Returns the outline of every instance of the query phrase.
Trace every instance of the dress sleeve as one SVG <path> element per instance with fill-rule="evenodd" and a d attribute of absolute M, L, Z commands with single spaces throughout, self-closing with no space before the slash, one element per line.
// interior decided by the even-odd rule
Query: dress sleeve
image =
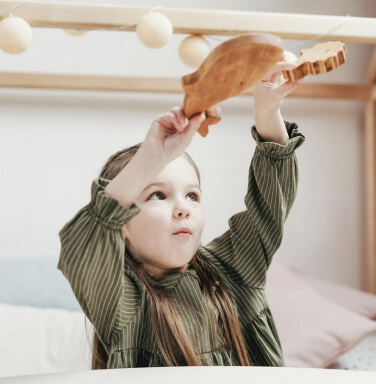
<path fill-rule="evenodd" d="M 298 170 L 295 149 L 301 145 L 305 139 L 298 131 L 297 124 L 284 122 L 290 139 L 283 146 L 277 143 L 262 141 L 254 125 L 251 130 L 252 134 L 256 142 L 256 149 L 249 170 L 248 187 L 245 199 L 246 210 L 232 216 L 228 221 L 229 229 L 222 235 L 214 239 L 207 245 L 202 247 L 203 252 L 236 283 L 256 288 L 265 289 L 266 274 L 275 253 L 281 244 L 283 232 L 283 225 L 289 213 L 296 196 L 298 180 Z"/>
<path fill-rule="evenodd" d="M 62 272 L 69 282 L 76 298 L 85 314 L 93 325 L 102 343 L 106 346 L 110 346 L 112 332 L 123 328 L 135 313 L 139 299 L 139 289 L 137 283 L 125 273 L 124 264 L 125 244 L 121 230 L 122 226 L 139 213 L 140 209 L 135 203 L 129 208 L 122 207 L 117 200 L 105 195 L 104 188 L 111 181 L 103 178 L 97 178 L 92 183 L 90 203 L 81 209 L 60 231 L 61 250 L 57 268 Z"/>

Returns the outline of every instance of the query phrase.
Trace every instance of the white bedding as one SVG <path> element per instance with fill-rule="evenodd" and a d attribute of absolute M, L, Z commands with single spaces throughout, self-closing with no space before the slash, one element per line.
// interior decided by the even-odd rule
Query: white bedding
<path fill-rule="evenodd" d="M 0 384 L 39 384 L 62 383 L 66 384 L 79 383 L 101 384 L 105 383 L 120 384 L 128 383 L 137 384 L 164 384 L 168 383 L 191 384 L 206 384 L 210 383 L 223 384 L 235 383 L 290 384 L 331 384 L 335 383 L 348 384 L 374 384 L 376 380 L 376 372 L 333 370 L 309 368 L 265 367 L 175 367 L 171 368 L 145 368 L 104 370 L 37 375 L 0 379 Z"/>
<path fill-rule="evenodd" d="M 0 378 L 16 376 L 68 372 L 90 371 L 92 326 L 87 319 L 88 337 L 85 328 L 85 317 L 78 305 L 69 285 L 56 268 L 57 261 L 52 259 L 41 259 L 28 262 L 24 260 L 0 260 Z M 269 269 L 268 296 L 280 332 L 287 368 L 303 366 L 293 364 L 303 362 L 307 368 L 323 366 L 315 363 L 319 354 L 321 358 L 332 357 L 329 371 L 344 370 L 376 371 L 376 322 L 371 320 L 376 314 L 376 296 L 337 286 L 336 291 L 340 290 L 340 296 L 326 283 L 319 282 L 318 288 L 324 288 L 322 297 L 316 294 L 316 301 L 307 300 L 308 296 L 313 297 L 311 292 L 302 281 L 281 266 L 277 268 L 278 262 Z M 325 309 L 326 314 L 320 324 L 309 322 L 311 314 L 306 307 L 316 306 L 319 311 Z M 290 314 L 296 315 L 297 311 L 305 316 L 300 321 L 300 329 L 295 328 L 289 318 Z M 281 295 L 289 300 L 289 305 L 278 307 L 282 302 Z M 345 308 L 350 295 L 354 304 L 352 308 Z M 329 305 L 327 298 L 330 291 L 334 301 Z M 297 301 L 297 293 L 304 296 L 305 300 Z M 339 330 L 338 321 L 345 327 L 345 331 Z M 355 334 L 349 338 L 350 329 Z M 50 308 L 51 304 L 61 308 Z M 293 333 L 289 336 L 289 332 L 292 327 Z M 339 350 L 344 351 L 339 356 Z"/>
<path fill-rule="evenodd" d="M 327 368 L 334 369 L 352 370 L 369 371 L 376 371 L 376 332 L 375 334 L 369 335 L 353 348 L 341 356 L 330 366 Z"/>
<path fill-rule="evenodd" d="M 28 306 L 12 305 L 0 303 L 0 377 L 4 377 L 73 371 L 89 370 L 91 354 L 85 328 L 85 317 L 83 312 L 74 312 L 62 309 L 50 308 L 37 308 Z M 89 336 L 92 329 L 90 322 L 86 319 Z"/>
<path fill-rule="evenodd" d="M 86 333 L 83 313 L 51 308 L 45 309 L 26 306 L 16 306 L 0 303 L 0 378 L 25 375 L 48 374 L 48 373 L 90 371 L 91 359 L 91 352 L 90 347 L 92 331 L 92 324 L 86 319 L 88 335 Z M 376 333 L 367 337 L 359 344 L 339 358 L 330 368 L 342 370 L 376 371 Z"/>

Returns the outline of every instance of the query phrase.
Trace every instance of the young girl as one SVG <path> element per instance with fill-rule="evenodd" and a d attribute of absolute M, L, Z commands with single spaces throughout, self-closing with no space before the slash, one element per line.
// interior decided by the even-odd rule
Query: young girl
<path fill-rule="evenodd" d="M 255 85 L 254 96 L 255 125 L 251 131 L 257 145 L 249 170 L 248 189 L 245 198 L 246 210 L 230 217 L 228 230 L 204 247 L 200 241 L 203 225 L 199 171 L 185 150 L 204 118 L 203 114 L 194 116 L 188 122 L 181 107 L 176 107 L 155 119 L 142 143 L 118 152 L 109 158 L 98 178 L 92 182 L 91 202 L 80 210 L 60 231 L 61 251 L 58 267 L 69 281 L 73 291 L 85 314 L 94 327 L 94 336 L 92 369 L 197 365 L 284 366 L 283 353 L 275 324 L 265 295 L 266 273 L 274 255 L 281 243 L 284 223 L 296 196 L 298 175 L 296 156 L 294 150 L 305 141 L 295 123 L 285 123 L 280 114 L 282 99 L 296 87 L 298 83 L 284 82 L 281 70 L 294 68 L 294 63 L 279 62 L 269 75 Z"/>

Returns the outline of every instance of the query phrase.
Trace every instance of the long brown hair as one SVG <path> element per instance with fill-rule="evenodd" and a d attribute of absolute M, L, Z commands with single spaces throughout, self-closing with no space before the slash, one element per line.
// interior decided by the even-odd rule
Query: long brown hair
<path fill-rule="evenodd" d="M 151 278 L 141 262 L 137 261 L 129 252 L 125 252 L 124 259 L 125 265 L 129 266 L 145 285 L 148 291 L 150 300 L 150 317 L 157 344 L 166 366 L 197 366 L 202 365 L 197 357 L 198 353 L 187 334 L 182 321 L 163 287 L 155 280 Z M 204 297 L 207 303 L 213 324 L 217 329 L 219 335 L 237 359 L 238 365 L 245 366 L 251 366 L 237 314 L 224 284 L 215 271 L 202 256 L 196 253 L 189 263 L 196 272 L 200 279 Z M 111 180 L 126 166 L 138 150 L 142 143 L 119 151 L 110 157 L 101 170 L 100 177 Z M 108 355 L 105 348 L 99 339 L 94 329 L 92 349 L 92 369 L 107 369 Z M 200 183 L 200 173 L 195 163 L 187 153 L 183 152 L 181 156 L 187 160 L 195 169 Z M 214 306 L 218 311 L 219 321 L 216 320 Z"/>

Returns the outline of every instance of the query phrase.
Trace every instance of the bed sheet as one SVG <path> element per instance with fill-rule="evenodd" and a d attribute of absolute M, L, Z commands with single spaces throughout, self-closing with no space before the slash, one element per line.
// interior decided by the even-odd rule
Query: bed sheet
<path fill-rule="evenodd" d="M 69 384 L 74 383 L 87 384 L 101 384 L 105 383 L 120 384 L 128 383 L 147 384 L 164 384 L 168 382 L 177 382 L 181 384 L 203 384 L 212 383 L 221 384 L 236 383 L 289 384 L 301 383 L 308 384 L 330 384 L 334 383 L 349 384 L 374 384 L 376 380 L 376 372 L 333 370 L 310 368 L 263 367 L 171 367 L 169 368 L 147 368 L 102 370 L 92 371 L 34 375 L 0 379 L 0 384 L 41 384 L 60 383 Z"/>
<path fill-rule="evenodd" d="M 366 371 L 376 371 L 376 332 L 375 334 L 369 335 L 353 348 L 338 358 L 335 363 L 328 367 L 330 369 L 357 370 Z"/>

